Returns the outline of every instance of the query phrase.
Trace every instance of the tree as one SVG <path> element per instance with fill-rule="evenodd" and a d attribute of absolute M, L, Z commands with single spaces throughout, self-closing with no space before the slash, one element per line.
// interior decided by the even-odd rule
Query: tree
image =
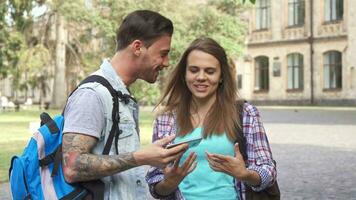
<path fill-rule="evenodd" d="M 30 12 L 33 6 L 32 1 L 28 0 L 19 1 L 13 0 L 7 0 L 1 2 L 0 7 L 0 46 L 2 47 L 0 51 L 0 71 L 3 78 L 11 76 L 13 84 L 12 85 L 15 98 L 15 102 L 17 102 L 17 90 L 25 89 L 21 83 L 22 74 L 21 67 L 19 63 L 21 56 L 31 41 L 25 36 L 29 36 L 28 30 L 32 23 L 31 15 Z"/>
<path fill-rule="evenodd" d="M 12 21 L 9 27 L 31 27 L 35 23 L 38 29 L 42 29 L 38 35 L 23 34 L 23 39 L 14 41 L 25 41 L 25 45 L 20 46 L 27 49 L 35 48 L 39 45 L 47 51 L 51 58 L 46 65 L 42 63 L 42 67 L 50 68 L 50 66 L 55 66 L 53 70 L 46 70 L 51 78 L 51 71 L 57 70 L 53 73 L 54 82 L 52 91 L 53 95 L 52 102 L 52 107 L 62 107 L 68 92 L 86 75 L 96 70 L 102 58 L 113 54 L 115 49 L 115 34 L 117 26 L 126 15 L 136 9 L 148 9 L 160 12 L 172 20 L 175 27 L 172 43 L 171 60 L 171 65 L 175 66 L 182 52 L 193 39 L 203 35 L 217 40 L 227 51 L 230 57 L 238 56 L 242 50 L 246 25 L 239 17 L 245 6 L 240 0 L 202 1 L 198 3 L 187 0 L 172 0 L 168 1 L 154 0 L 78 0 L 74 1 L 56 0 L 25 0 L 21 1 L 7 0 L 6 2 L 14 8 L 11 15 Z M 136 82 L 131 88 L 136 97 L 148 103 L 155 102 L 164 85 L 166 71 L 154 87 L 142 81 Z M 29 14 L 30 8 L 39 5 L 44 5 L 48 8 L 43 15 L 35 19 Z M 4 21 L 7 10 L 3 8 L 0 11 L 0 24 Z M 0 49 L 0 67 L 7 63 L 2 61 L 5 54 Z M 0 73 L 8 73 L 11 67 L 5 68 L 1 67 Z M 0 30 L 0 45 L 4 44 L 1 39 L 1 35 L 6 35 L 6 31 Z M 51 29 L 57 33 L 55 38 L 51 38 Z M 11 49 L 5 48 L 9 51 L 22 52 Z M 6 60 L 17 61 L 12 58 Z M 67 82 L 70 86 L 64 87 Z M 39 23 L 40 18 L 44 23 Z M 31 63 L 29 67 L 35 67 Z M 32 79 L 36 81 L 41 79 Z"/>
<path fill-rule="evenodd" d="M 6 59 L 7 61 L 5 50 L 4 51 L 5 47 L 6 39 L 8 36 L 8 29 L 7 31 L 5 16 L 6 18 L 6 3 L 7 2 L 4 1 L 0 2 L 0 75 L 2 76 L 6 76 L 7 72 L 5 65 Z"/>
<path fill-rule="evenodd" d="M 55 62 L 54 79 L 52 96 L 51 107 L 54 108 L 62 108 L 65 104 L 67 95 L 66 72 L 66 55 L 67 35 L 68 33 L 65 27 L 65 21 L 62 16 L 58 13 L 55 13 L 56 24 L 55 22 L 56 31 L 55 56 Z"/>
<path fill-rule="evenodd" d="M 74 21 L 79 24 L 84 24 L 88 33 L 80 36 L 81 45 L 88 45 L 82 41 L 99 40 L 101 45 L 99 51 L 81 51 L 79 55 L 84 71 L 88 73 L 96 69 L 100 62 L 101 58 L 114 53 L 115 45 L 115 31 L 117 26 L 126 15 L 136 9 L 148 9 L 157 11 L 170 18 L 174 23 L 175 27 L 175 31 L 172 42 L 172 50 L 170 54 L 172 67 L 176 64 L 182 52 L 193 39 L 203 35 L 211 37 L 220 42 L 231 56 L 236 56 L 240 54 L 242 50 L 246 25 L 239 18 L 239 11 L 243 10 L 244 6 L 237 0 L 209 1 L 202 3 L 195 3 L 188 0 L 172 0 L 168 1 L 154 0 L 121 0 L 119 4 L 117 0 L 107 0 L 103 1 L 97 0 L 92 0 L 88 6 L 72 9 L 76 6 L 71 5 L 71 9 L 66 9 L 69 4 L 64 3 L 61 8 L 67 11 L 65 15 L 68 21 Z M 164 85 L 167 72 L 159 78 L 158 84 L 150 85 L 142 81 L 138 81 L 131 86 L 131 89 L 137 98 L 148 103 L 156 101 Z M 85 14 L 79 9 L 86 10 Z"/>
<path fill-rule="evenodd" d="M 8 0 L 0 3 L 0 47 L 1 45 L 0 53 L 0 72 L 3 77 L 12 76 L 13 85 L 15 88 L 15 99 L 17 98 L 16 91 L 20 87 L 19 80 L 21 74 L 19 70 L 18 65 L 21 53 L 26 46 L 24 35 L 25 30 L 28 22 L 27 17 L 24 13 L 30 9 L 28 4 L 24 1 L 16 1 Z"/>
<path fill-rule="evenodd" d="M 172 20 L 174 24 L 175 29 L 172 41 L 172 49 L 170 53 L 171 66 L 175 66 L 183 51 L 193 39 L 203 35 L 217 40 L 227 51 L 230 56 L 238 56 L 242 50 L 246 26 L 244 22 L 239 19 L 239 11 L 243 11 L 244 7 L 240 1 L 236 0 L 208 1 L 201 3 L 197 3 L 187 0 L 172 0 L 168 1 L 154 0 L 121 0 L 119 4 L 116 0 L 107 0 L 105 1 L 92 1 L 93 7 L 97 8 L 97 14 L 90 23 L 98 30 L 97 35 L 101 35 L 106 47 L 100 49 L 108 55 L 112 54 L 115 47 L 115 29 L 123 17 L 134 10 L 139 9 L 148 9 L 160 12 Z M 151 85 L 142 81 L 137 81 L 131 86 L 131 90 L 135 95 L 135 97 L 147 103 L 155 102 L 159 96 L 160 92 L 164 87 L 165 80 L 170 70 L 162 73 L 157 84 Z"/>
<path fill-rule="evenodd" d="M 73 1 L 53 0 L 49 1 L 41 1 L 42 5 L 46 7 L 46 11 L 37 19 L 36 23 L 38 31 L 37 35 L 33 35 L 39 43 L 35 45 L 41 45 L 46 48 L 51 56 L 52 64 L 51 61 L 42 67 L 53 68 L 52 70 L 46 70 L 48 76 L 53 77 L 53 81 L 46 81 L 53 83 L 51 88 L 52 94 L 51 102 L 50 106 L 53 108 L 63 108 L 66 101 L 67 95 L 72 89 L 72 85 L 67 86 L 68 82 L 72 83 L 73 85 L 77 84 L 76 80 L 72 81 L 73 75 L 69 74 L 71 68 L 79 67 L 81 64 L 81 54 L 80 49 L 83 49 L 79 40 L 80 35 L 83 32 L 82 27 L 86 27 L 81 19 L 87 15 L 87 10 L 83 6 L 85 2 L 81 0 Z M 41 78 L 34 80 L 43 81 L 42 75 Z M 44 85 L 42 81 L 41 85 Z"/>
<path fill-rule="evenodd" d="M 257 0 L 251 0 L 249 1 L 253 4 L 255 4 L 255 1 Z M 245 1 L 247 0 L 243 0 L 243 3 L 247 2 Z"/>
<path fill-rule="evenodd" d="M 20 67 L 20 71 L 25 74 L 25 78 L 20 83 L 21 87 L 25 89 L 26 91 L 31 88 L 34 89 L 39 89 L 40 93 L 40 105 L 44 105 L 45 98 L 50 88 L 47 80 L 50 76 L 50 71 L 49 73 L 50 68 L 46 66 L 50 63 L 50 57 L 51 59 L 50 53 L 47 48 L 40 44 L 33 47 L 27 49 L 22 53 L 19 65 Z M 26 96 L 27 98 L 27 93 Z"/>

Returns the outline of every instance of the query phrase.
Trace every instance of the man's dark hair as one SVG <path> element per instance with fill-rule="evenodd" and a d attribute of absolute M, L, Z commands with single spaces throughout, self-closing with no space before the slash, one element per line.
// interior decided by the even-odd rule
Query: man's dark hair
<path fill-rule="evenodd" d="M 141 40 L 147 48 L 155 42 L 156 40 L 165 35 L 172 36 L 173 32 L 173 25 L 172 21 L 158 13 L 153 11 L 147 10 L 137 10 L 127 15 L 120 26 L 117 31 L 116 38 L 117 45 L 116 48 L 116 52 L 125 48 L 133 41 L 137 39 Z"/>

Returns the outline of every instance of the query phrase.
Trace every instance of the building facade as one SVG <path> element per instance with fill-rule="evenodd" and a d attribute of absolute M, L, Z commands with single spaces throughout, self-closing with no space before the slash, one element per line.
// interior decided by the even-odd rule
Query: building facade
<path fill-rule="evenodd" d="M 351 0 L 256 0 L 255 6 L 248 12 L 249 20 L 247 47 L 245 54 L 237 63 L 237 74 L 238 86 L 241 96 L 258 104 L 297 105 L 337 105 L 341 106 L 350 105 L 356 106 L 356 2 Z"/>

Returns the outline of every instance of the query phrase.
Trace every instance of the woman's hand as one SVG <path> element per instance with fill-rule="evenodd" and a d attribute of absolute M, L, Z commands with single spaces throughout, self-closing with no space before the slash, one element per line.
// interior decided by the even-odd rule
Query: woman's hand
<path fill-rule="evenodd" d="M 251 170 L 249 170 L 245 167 L 245 163 L 238 147 L 238 146 L 237 142 L 234 146 L 235 153 L 235 157 L 222 155 L 218 154 L 214 154 L 206 152 L 209 165 L 214 171 L 222 172 L 230 175 L 241 181 L 247 182 L 248 184 L 252 186 L 256 186 L 260 185 L 261 181 L 260 175 L 255 171 Z"/>
<path fill-rule="evenodd" d="M 235 153 L 235 157 L 218 154 L 214 154 L 212 153 L 206 152 L 208 162 L 210 167 L 215 171 L 222 172 L 234 177 L 240 180 L 244 179 L 248 172 L 248 171 L 245 166 L 245 163 L 241 154 L 238 147 L 238 146 L 237 142 L 234 146 Z"/>
<path fill-rule="evenodd" d="M 180 160 L 183 154 L 180 155 L 173 163 L 169 164 L 163 169 L 164 175 L 164 180 L 158 183 L 155 187 L 155 191 L 159 194 L 165 196 L 170 194 L 177 189 L 177 188 L 180 183 L 184 178 L 186 176 L 195 169 L 197 165 L 196 158 L 196 154 L 193 152 L 189 154 L 189 155 L 185 162 L 180 166 L 179 165 Z"/>
<path fill-rule="evenodd" d="M 193 151 L 188 157 L 184 163 L 180 167 L 179 165 L 182 155 L 174 161 L 174 163 L 168 165 L 163 169 L 165 178 L 168 182 L 174 183 L 178 185 L 184 178 L 187 175 L 191 172 L 196 168 L 197 164 L 195 161 L 196 157 L 196 155 Z"/>

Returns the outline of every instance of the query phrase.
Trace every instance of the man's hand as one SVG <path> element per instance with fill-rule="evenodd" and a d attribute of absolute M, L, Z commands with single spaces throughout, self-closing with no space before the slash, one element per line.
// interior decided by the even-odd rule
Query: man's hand
<path fill-rule="evenodd" d="M 175 135 L 172 135 L 159 140 L 143 149 L 141 149 L 133 153 L 133 155 L 138 165 L 149 165 L 161 168 L 165 167 L 166 165 L 180 157 L 188 148 L 188 144 L 185 144 L 179 145 L 173 148 L 167 149 L 166 149 L 162 147 L 166 145 L 175 139 Z"/>

